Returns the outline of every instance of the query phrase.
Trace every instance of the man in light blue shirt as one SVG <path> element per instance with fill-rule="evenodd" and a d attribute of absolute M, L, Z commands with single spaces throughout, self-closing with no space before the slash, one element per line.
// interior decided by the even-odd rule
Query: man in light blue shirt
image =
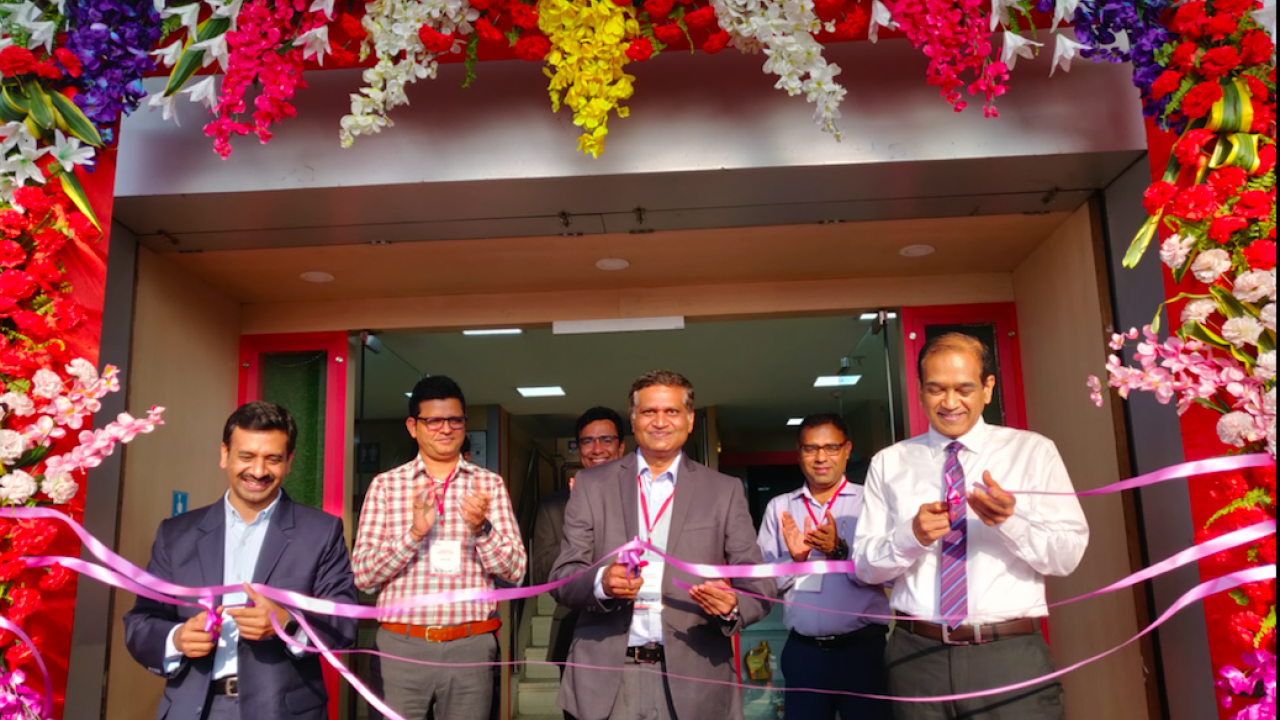
<path fill-rule="evenodd" d="M 791 632 L 780 659 L 787 687 L 888 695 L 884 655 L 890 605 L 882 587 L 863 584 L 853 573 L 793 576 L 777 580 L 785 600 L 807 606 L 784 605 L 784 623 Z M 758 540 L 765 562 L 782 563 L 824 559 L 846 560 L 862 504 L 863 487 L 848 482 L 844 472 L 852 447 L 844 420 L 837 414 L 819 414 L 804 418 L 799 431 L 799 462 L 807 481 L 801 489 L 772 498 L 765 513 Z M 785 716 L 810 720 L 835 720 L 837 713 L 844 720 L 889 720 L 893 715 L 888 702 L 822 693 L 787 692 Z"/>

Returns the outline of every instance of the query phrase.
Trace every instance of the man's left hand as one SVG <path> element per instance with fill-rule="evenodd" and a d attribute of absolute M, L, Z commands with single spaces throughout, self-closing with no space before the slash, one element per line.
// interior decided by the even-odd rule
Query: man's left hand
<path fill-rule="evenodd" d="M 708 615 L 717 616 L 729 615 L 737 607 L 738 601 L 736 594 L 726 580 L 720 579 L 713 579 L 691 587 L 689 592 L 691 597 Z"/>
<path fill-rule="evenodd" d="M 838 545 L 838 536 L 835 521 L 828 508 L 825 517 L 825 523 L 816 528 L 809 530 L 805 536 L 805 544 L 821 552 L 825 555 L 830 555 Z"/>
<path fill-rule="evenodd" d="M 987 526 L 995 526 L 1003 523 L 1015 513 L 1016 499 L 1012 494 L 1005 491 L 996 483 L 990 472 L 986 471 L 982 477 L 987 490 L 970 490 L 967 495 L 969 507 L 978 515 Z"/>
<path fill-rule="evenodd" d="M 462 507 L 462 513 L 464 520 L 473 534 L 479 534 L 482 530 L 486 521 L 491 498 L 489 494 L 485 492 L 469 493 L 465 498 Z"/>
<path fill-rule="evenodd" d="M 289 612 L 257 592 L 246 582 L 243 587 L 253 603 L 253 607 L 235 608 L 228 609 L 226 613 L 235 620 L 242 639 L 257 641 L 268 639 L 277 635 L 270 619 L 274 615 L 282 629 L 291 619 Z"/>

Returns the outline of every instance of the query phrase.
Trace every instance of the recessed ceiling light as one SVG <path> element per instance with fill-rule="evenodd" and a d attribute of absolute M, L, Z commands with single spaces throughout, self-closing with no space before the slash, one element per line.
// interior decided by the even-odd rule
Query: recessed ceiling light
<path fill-rule="evenodd" d="M 800 426 L 803 422 L 803 418 L 790 418 L 787 422 L 787 426 Z"/>
<path fill-rule="evenodd" d="M 904 246 L 899 252 L 901 256 L 914 258 L 926 256 L 934 253 L 936 249 L 934 246 L 923 244 Z"/>
<path fill-rule="evenodd" d="M 621 258 L 604 258 L 596 262 L 596 267 L 603 271 L 618 271 L 626 269 L 630 266 L 629 261 Z"/>
<path fill-rule="evenodd" d="M 877 320 L 879 316 L 878 313 L 864 313 L 858 318 L 862 321 L 873 321 Z M 898 314 L 890 311 L 887 315 L 887 319 L 893 320 L 898 318 Z"/>
<path fill-rule="evenodd" d="M 522 397 L 529 398 L 554 397 L 561 397 L 567 395 L 561 386 L 541 386 L 539 387 L 520 387 L 516 388 L 518 392 Z"/>
<path fill-rule="evenodd" d="M 500 329 L 482 329 L 464 330 L 463 334 L 467 336 L 511 335 L 517 335 L 522 334 L 523 330 L 518 328 L 504 328 Z"/>
<path fill-rule="evenodd" d="M 412 396 L 412 392 L 405 392 L 405 396 L 411 398 Z"/>
<path fill-rule="evenodd" d="M 300 278 L 305 281 L 315 283 L 327 283 L 335 280 L 335 276 L 327 272 L 319 271 L 308 271 L 301 273 Z"/>
<path fill-rule="evenodd" d="M 816 378 L 813 387 L 833 387 L 852 386 L 857 384 L 861 380 L 861 375 L 833 375 L 831 376 L 820 376 Z"/>

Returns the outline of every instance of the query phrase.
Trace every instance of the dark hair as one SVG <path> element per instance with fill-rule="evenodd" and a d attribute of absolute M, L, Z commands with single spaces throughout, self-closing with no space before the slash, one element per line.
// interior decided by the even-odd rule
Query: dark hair
<path fill-rule="evenodd" d="M 798 440 L 802 439 L 806 430 L 827 426 L 831 426 L 840 432 L 846 441 L 850 441 L 850 434 L 846 423 L 840 414 L 830 413 L 820 413 L 818 414 L 812 414 L 804 418 L 799 427 Z"/>
<path fill-rule="evenodd" d="M 599 421 L 610 421 L 615 427 L 615 431 L 620 440 L 623 436 L 623 421 L 619 414 L 607 407 L 599 406 L 590 409 L 578 418 L 575 425 L 575 439 L 580 439 L 583 431 L 587 425 Z"/>
<path fill-rule="evenodd" d="M 437 400 L 458 399 L 465 413 L 466 407 L 466 402 L 461 388 L 451 379 L 445 376 L 430 376 L 422 379 L 416 384 L 410 396 L 408 404 L 408 417 L 417 417 L 420 410 L 421 403 L 425 401 Z"/>
<path fill-rule="evenodd" d="M 470 437 L 464 435 L 463 443 L 461 447 L 460 454 L 464 455 L 471 451 L 472 446 Z"/>
<path fill-rule="evenodd" d="M 297 425 L 292 415 L 283 407 L 274 403 L 263 401 L 254 401 L 241 406 L 232 413 L 226 422 L 223 432 L 222 443 L 230 449 L 233 431 L 237 428 L 248 431 L 284 431 L 287 435 L 287 454 L 293 456 L 297 443 Z"/>
<path fill-rule="evenodd" d="M 993 354 L 986 344 L 979 339 L 970 335 L 958 332 L 951 332 L 927 340 L 919 354 L 917 368 L 920 383 L 924 383 L 924 364 L 929 357 L 944 351 L 956 351 L 972 353 L 980 362 L 981 366 L 981 379 L 984 384 L 989 377 L 996 377 L 997 373 Z"/>
<path fill-rule="evenodd" d="M 638 393 L 644 389 L 656 386 L 663 386 L 680 388 L 684 390 L 684 404 L 691 413 L 694 409 L 694 388 L 690 381 L 678 373 L 666 370 L 654 370 L 641 376 L 632 384 L 629 400 L 629 410 L 634 411 L 638 401 Z"/>

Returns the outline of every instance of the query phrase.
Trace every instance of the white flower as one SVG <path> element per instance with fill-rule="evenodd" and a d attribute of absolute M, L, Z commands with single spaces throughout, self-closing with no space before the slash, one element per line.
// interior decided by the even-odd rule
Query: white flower
<path fill-rule="evenodd" d="M 158 108 L 162 110 L 162 120 L 166 121 L 173 119 L 175 123 L 180 126 L 180 122 L 177 116 L 176 109 L 176 95 L 166 96 L 161 92 L 150 95 L 147 103 L 152 113 Z"/>
<path fill-rule="evenodd" d="M 94 383 L 98 378 L 98 374 L 94 365 L 83 358 L 74 358 L 66 367 L 67 373 L 76 378 L 86 385 Z"/>
<path fill-rule="evenodd" d="M 1217 305 L 1215 301 L 1211 299 L 1198 299 L 1190 302 L 1183 308 L 1181 319 L 1184 324 L 1188 322 L 1203 323 L 1207 321 L 1217 310 Z"/>
<path fill-rule="evenodd" d="M 15 469 L 10 471 L 0 479 L 0 499 L 6 500 L 13 504 L 19 505 L 24 503 L 39 490 L 37 484 L 32 476 L 22 470 Z"/>
<path fill-rule="evenodd" d="M 1275 458 L 1277 450 L 1276 425 L 1273 418 L 1267 429 L 1266 436 L 1266 440 L 1268 452 Z"/>
<path fill-rule="evenodd" d="M 1055 36 L 1054 55 L 1050 73 L 1051 77 L 1060 66 L 1066 73 L 1070 71 L 1072 61 L 1080 51 L 1089 49 L 1088 45 L 1067 37 L 1065 32 L 1057 32 Z"/>
<path fill-rule="evenodd" d="M 1055 28 L 1064 21 L 1070 22 L 1074 19 L 1080 0 L 1056 0 L 1052 27 L 1051 29 Z"/>
<path fill-rule="evenodd" d="M 156 62 L 165 67 L 173 67 L 179 60 L 184 47 L 184 40 L 179 39 L 160 49 L 151 51 L 148 54 L 156 57 Z"/>
<path fill-rule="evenodd" d="M 188 48 L 192 51 L 203 51 L 202 62 L 202 67 L 208 67 L 215 59 L 224 73 L 227 69 L 229 60 L 228 36 L 224 33 L 203 41 L 191 44 Z"/>
<path fill-rule="evenodd" d="M 1272 332 L 1276 332 L 1276 314 L 1275 303 L 1268 303 L 1260 312 L 1260 316 L 1259 320 L 1264 327 Z"/>
<path fill-rule="evenodd" d="M 1217 433 L 1222 443 L 1236 447 L 1243 447 L 1249 443 L 1255 442 L 1260 439 L 1257 427 L 1252 417 L 1244 412 L 1236 411 L 1224 415 L 1217 423 Z"/>
<path fill-rule="evenodd" d="M 893 20 L 890 12 L 884 4 L 882 0 L 873 0 L 872 5 L 872 10 L 870 14 L 868 32 L 870 41 L 874 43 L 878 41 L 878 28 L 882 26 L 890 30 L 894 30 L 898 29 L 897 23 Z"/>
<path fill-rule="evenodd" d="M 329 49 L 328 26 L 323 25 L 303 33 L 294 42 L 294 46 L 303 46 L 303 59 L 305 60 L 315 56 L 319 65 L 323 66 L 323 60 Z M 332 0 L 329 0 L 331 12 Z"/>
<path fill-rule="evenodd" d="M 1262 326 L 1257 319 L 1250 316 L 1244 316 L 1228 319 L 1223 325 L 1221 334 L 1223 338 L 1237 347 L 1256 344 L 1263 330 Z"/>
<path fill-rule="evenodd" d="M 63 472 L 56 472 L 45 477 L 41 490 L 47 496 L 57 505 L 67 504 L 75 496 L 78 490 L 78 484 L 71 477 L 69 473 Z"/>
<path fill-rule="evenodd" d="M 1015 33 L 1006 30 L 1004 37 L 1001 60 L 1011 72 L 1016 64 L 1018 56 L 1033 60 L 1035 54 L 1035 48 L 1043 47 L 1043 43 L 1034 42 Z M 1002 0 L 992 0 L 997 3 Z"/>
<path fill-rule="evenodd" d="M 1274 379 L 1276 374 L 1276 350 L 1271 350 L 1259 354 L 1253 373 L 1254 377 L 1264 381 L 1268 381 Z"/>
<path fill-rule="evenodd" d="M 1009 22 L 1009 8 L 1018 5 L 1019 0 L 991 0 L 991 11 L 989 28 L 992 33 L 1000 26 L 1008 26 Z"/>
<path fill-rule="evenodd" d="M 314 0 L 310 6 L 307 12 L 315 12 L 319 10 L 323 10 L 327 18 L 331 20 L 334 18 L 334 0 Z"/>
<path fill-rule="evenodd" d="M 1272 387 L 1263 394 L 1262 410 L 1265 415 L 1272 416 L 1276 415 L 1276 388 Z"/>
<path fill-rule="evenodd" d="M 1233 295 L 1242 302 L 1254 303 L 1271 296 L 1275 291 L 1275 278 L 1273 273 L 1267 271 L 1255 270 L 1240 274 L 1235 280 L 1233 288 Z"/>
<path fill-rule="evenodd" d="M 22 433 L 8 429 L 2 429 L 0 432 L 0 463 L 9 464 L 16 460 L 22 455 L 25 450 L 25 442 Z"/>
<path fill-rule="evenodd" d="M 1220 248 L 1214 248 L 1198 255 L 1192 264 L 1191 269 L 1197 280 L 1206 284 L 1210 284 L 1217 280 L 1222 274 L 1230 270 L 1232 264 L 1230 255 L 1224 250 Z"/>
<path fill-rule="evenodd" d="M 64 171 L 70 173 L 76 165 L 91 165 L 94 161 L 95 151 L 92 146 L 83 145 L 78 138 L 65 136 L 60 130 L 55 129 L 54 145 L 50 151 L 59 164 L 63 167 Z"/>
<path fill-rule="evenodd" d="M 35 413 L 34 402 L 25 394 L 13 392 L 7 392 L 0 396 L 0 404 L 7 408 L 7 412 L 12 413 L 21 417 L 28 417 Z"/>
<path fill-rule="evenodd" d="M 215 83 L 216 77 L 211 75 L 207 77 L 203 80 L 189 87 L 185 88 L 178 92 L 188 94 L 191 102 L 201 102 L 212 111 L 218 100 L 218 91 Z"/>
<path fill-rule="evenodd" d="M 60 377 L 55 373 L 47 369 L 39 369 L 34 375 L 32 379 L 33 388 L 31 394 L 35 396 L 50 399 L 57 397 L 62 394 L 63 383 Z"/>
<path fill-rule="evenodd" d="M 166 8 L 160 13 L 163 18 L 175 16 L 179 17 L 181 25 L 187 29 L 189 38 L 194 41 L 197 36 L 198 26 L 198 16 L 202 7 L 202 3 L 198 2 L 194 2 L 189 4 L 180 6 L 175 8 Z"/>
<path fill-rule="evenodd" d="M 1160 248 L 1160 258 L 1163 263 L 1170 268 L 1176 270 L 1182 267 L 1185 263 L 1189 253 L 1194 246 L 1196 239 L 1192 236 L 1185 237 L 1178 235 L 1172 235 L 1163 241 Z"/>
<path fill-rule="evenodd" d="M 38 148 L 33 145 L 29 146 L 22 144 L 17 145 L 17 154 L 9 154 L 0 161 L 0 172 L 14 175 L 14 183 L 19 186 L 29 180 L 41 184 L 45 183 L 45 176 L 37 165 L 37 161 L 48 152 L 49 148 Z"/>

